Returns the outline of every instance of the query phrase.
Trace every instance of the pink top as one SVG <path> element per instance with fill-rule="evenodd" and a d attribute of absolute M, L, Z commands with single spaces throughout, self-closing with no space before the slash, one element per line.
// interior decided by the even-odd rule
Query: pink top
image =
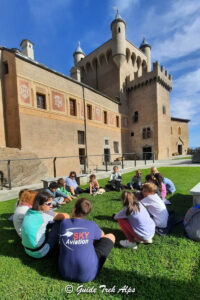
<path fill-rule="evenodd" d="M 99 188 L 99 185 L 97 180 L 93 180 L 95 181 L 90 182 L 90 188 Z"/>
<path fill-rule="evenodd" d="M 161 184 L 162 186 L 161 191 L 161 195 L 160 195 L 162 199 L 166 199 L 165 198 L 167 194 L 167 192 L 165 184 L 162 182 Z"/>

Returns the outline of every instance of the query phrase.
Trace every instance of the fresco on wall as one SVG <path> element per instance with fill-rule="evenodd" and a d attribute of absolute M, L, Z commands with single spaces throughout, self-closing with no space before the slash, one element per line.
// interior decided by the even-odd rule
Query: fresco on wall
<path fill-rule="evenodd" d="M 65 112 L 65 108 L 64 95 L 57 92 L 52 91 L 52 106 L 53 110 L 62 111 L 60 112 Z"/>
<path fill-rule="evenodd" d="M 99 107 L 95 107 L 95 120 L 100 121 L 101 121 L 101 109 Z"/>
<path fill-rule="evenodd" d="M 115 124 L 115 117 L 114 113 L 110 112 L 109 115 L 110 120 L 110 124 L 113 125 Z"/>
<path fill-rule="evenodd" d="M 19 83 L 19 87 L 20 99 L 21 102 L 27 104 L 31 104 L 30 89 L 29 83 L 25 81 L 21 81 L 20 79 Z"/>

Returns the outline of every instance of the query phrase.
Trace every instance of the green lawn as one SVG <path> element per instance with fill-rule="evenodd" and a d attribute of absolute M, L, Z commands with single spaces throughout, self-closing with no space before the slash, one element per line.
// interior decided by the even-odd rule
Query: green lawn
<path fill-rule="evenodd" d="M 174 160 L 178 160 L 187 159 L 191 160 L 192 158 L 192 156 L 186 156 L 184 157 L 180 157 L 176 158 L 176 157 L 172 159 Z"/>
<path fill-rule="evenodd" d="M 93 210 L 89 218 L 97 223 L 106 233 L 111 232 L 115 234 L 117 240 L 116 244 L 98 277 L 92 282 L 83 284 L 83 288 L 96 288 L 98 292 L 77 295 L 76 290 L 80 284 L 66 282 L 61 279 L 58 272 L 57 255 L 50 259 L 35 260 L 25 255 L 24 251 L 19 238 L 16 233 L 11 222 L 7 220 L 14 210 L 15 200 L 0 203 L 0 299 L 74 299 L 77 297 L 80 299 L 124 299 L 128 297 L 135 299 L 200 299 L 200 295 L 199 291 L 200 285 L 200 244 L 194 242 L 189 240 L 185 237 L 182 224 L 178 225 L 169 236 L 161 237 L 155 235 L 153 245 L 139 245 L 137 251 L 130 249 L 124 249 L 119 246 L 119 240 L 124 238 L 123 234 L 120 229 L 117 223 L 113 221 L 111 217 L 113 213 L 117 213 L 121 209 L 121 205 L 118 192 L 110 192 L 94 197 L 86 195 L 91 201 L 93 205 Z M 176 216 L 184 215 L 187 210 L 192 204 L 192 198 L 189 192 L 190 188 L 200 181 L 200 167 L 181 167 L 177 168 L 173 167 L 167 168 L 158 168 L 163 175 L 171 179 L 175 184 L 178 192 L 169 198 L 172 203 L 170 209 L 175 210 Z M 122 293 L 102 293 L 99 285 L 106 285 L 107 288 L 112 288 L 117 291 L 125 285 L 135 289 L 135 293 L 127 295 Z M 65 211 L 71 214 L 73 204 L 67 204 L 59 210 Z M 68 284 L 72 285 L 74 291 L 70 294 L 65 293 L 65 288 Z M 123 175 L 123 183 L 127 183 L 130 180 L 132 173 Z M 100 180 L 101 186 L 104 186 L 107 180 Z M 149 170 L 143 170 L 143 179 L 147 173 Z"/>

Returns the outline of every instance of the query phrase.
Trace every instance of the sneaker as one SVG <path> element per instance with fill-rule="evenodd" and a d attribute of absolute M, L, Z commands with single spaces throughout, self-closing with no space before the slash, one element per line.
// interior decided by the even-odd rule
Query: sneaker
<path fill-rule="evenodd" d="M 143 240 L 141 241 L 137 240 L 138 243 L 147 244 L 152 244 L 153 242 L 153 240 L 151 239 L 147 240 Z"/>
<path fill-rule="evenodd" d="M 135 242 L 131 242 L 127 240 L 120 240 L 120 242 L 119 242 L 122 247 L 127 248 L 132 248 L 136 250 L 137 248 L 137 244 Z"/>

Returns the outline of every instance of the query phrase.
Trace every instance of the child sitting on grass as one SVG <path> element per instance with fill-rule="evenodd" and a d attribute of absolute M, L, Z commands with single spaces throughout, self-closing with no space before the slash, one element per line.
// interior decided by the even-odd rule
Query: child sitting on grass
<path fill-rule="evenodd" d="M 126 248 L 130 248 L 137 249 L 137 245 L 136 242 L 141 243 L 152 243 L 152 239 L 155 233 L 155 224 L 145 207 L 139 202 L 131 192 L 124 191 L 121 196 L 122 203 L 124 208 L 116 215 L 114 217 L 118 222 L 127 239 L 128 240 L 121 240 L 120 245 Z"/>
<path fill-rule="evenodd" d="M 165 185 L 163 181 L 163 175 L 162 177 L 161 173 L 156 173 L 154 176 L 154 180 L 156 185 L 158 186 L 160 193 L 160 198 L 163 200 L 165 200 L 165 198 L 167 194 L 166 186 Z"/>
<path fill-rule="evenodd" d="M 60 245 L 59 266 L 59 270 L 62 276 L 65 280 L 79 282 L 88 282 L 93 280 L 98 274 L 115 243 L 115 238 L 113 234 L 106 234 L 100 229 L 96 223 L 85 219 L 91 211 L 91 202 L 84 198 L 81 198 L 76 201 L 72 214 L 73 218 L 69 219 L 63 220 L 60 227 Z"/>
<path fill-rule="evenodd" d="M 122 177 L 118 170 L 118 166 L 114 166 L 113 168 L 113 172 L 111 174 L 110 179 L 107 185 L 106 186 L 107 189 L 110 190 L 121 191 L 122 187 L 121 180 L 122 182 Z"/>
<path fill-rule="evenodd" d="M 141 177 L 142 173 L 141 170 L 137 170 L 135 175 L 132 177 L 131 182 L 127 184 L 127 187 L 131 189 L 131 190 L 136 189 L 136 190 L 140 190 L 142 185 L 142 175 Z"/>
<path fill-rule="evenodd" d="M 54 207 L 58 207 L 60 205 L 64 205 L 65 203 L 70 201 L 69 198 L 69 196 L 62 192 L 58 190 L 58 186 L 56 182 L 51 182 L 49 186 L 50 187 L 45 190 L 48 193 L 52 196 L 53 201 L 52 203 Z"/>
<path fill-rule="evenodd" d="M 164 203 L 160 197 L 156 194 L 156 190 L 157 188 L 155 184 L 151 183 L 144 183 L 142 187 L 142 192 L 144 196 L 144 197 L 141 201 L 142 203 L 147 209 L 149 213 L 152 217 L 155 223 L 156 227 L 162 228 L 166 228 L 167 227 L 168 219 L 168 212 L 166 207 Z"/>
<path fill-rule="evenodd" d="M 34 200 L 32 208 L 28 210 L 24 218 L 22 225 L 22 243 L 25 249 L 26 254 L 32 257 L 37 258 L 41 258 L 47 255 L 51 251 L 52 251 L 56 243 L 59 239 L 59 234 L 60 222 L 56 222 L 71 217 L 65 213 L 56 213 L 55 212 L 53 216 L 48 213 L 52 205 L 52 196 L 44 191 L 38 193 Z"/>
<path fill-rule="evenodd" d="M 32 206 L 35 198 L 38 192 L 31 190 L 25 189 L 27 190 L 24 190 L 20 191 L 19 196 L 19 200 L 17 203 L 13 217 L 13 223 L 16 231 L 19 236 L 21 237 L 21 229 L 25 214 Z"/>
<path fill-rule="evenodd" d="M 98 192 L 99 190 L 99 184 L 97 180 L 95 175 L 93 174 L 91 175 L 90 176 L 89 189 L 89 193 L 92 195 Z"/>
<path fill-rule="evenodd" d="M 167 192 L 167 194 L 171 194 L 175 192 L 176 190 L 174 183 L 168 178 L 164 177 L 163 178 L 163 183 L 165 184 Z M 156 174 L 159 174 L 159 172 L 155 166 L 152 166 L 150 172 L 151 170 L 151 174 L 153 178 Z"/>
<path fill-rule="evenodd" d="M 73 201 L 71 200 L 77 197 L 72 196 L 70 192 L 65 189 L 66 185 L 66 183 L 64 179 L 63 178 L 59 178 L 57 182 L 58 187 L 57 190 L 58 191 L 60 191 L 68 196 L 68 200 L 71 201 Z"/>

